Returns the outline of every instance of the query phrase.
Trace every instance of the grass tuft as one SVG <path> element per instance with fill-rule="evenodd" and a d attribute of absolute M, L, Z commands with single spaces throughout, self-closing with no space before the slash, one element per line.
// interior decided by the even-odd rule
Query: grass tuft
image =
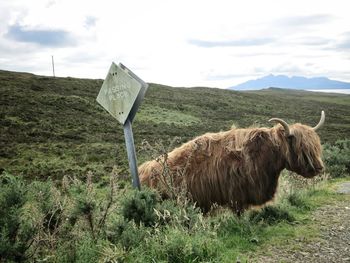
<path fill-rule="evenodd" d="M 261 223 L 266 223 L 270 225 L 276 224 L 283 221 L 288 222 L 293 222 L 296 220 L 294 216 L 285 208 L 280 206 L 265 206 L 265 207 L 258 211 L 252 211 L 249 217 L 252 222 Z"/>

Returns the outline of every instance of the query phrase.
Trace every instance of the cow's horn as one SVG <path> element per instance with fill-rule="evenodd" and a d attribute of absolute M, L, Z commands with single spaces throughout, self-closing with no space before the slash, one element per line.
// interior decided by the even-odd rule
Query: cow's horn
<path fill-rule="evenodd" d="M 268 121 L 270 122 L 274 121 L 280 123 L 283 127 L 285 131 L 285 136 L 287 137 L 290 135 L 290 131 L 289 126 L 284 120 L 277 118 L 273 118 Z"/>
<path fill-rule="evenodd" d="M 318 124 L 314 127 L 313 126 L 313 130 L 315 130 L 315 131 L 322 127 L 325 121 L 325 114 L 323 110 L 321 113 L 321 118 Z"/>

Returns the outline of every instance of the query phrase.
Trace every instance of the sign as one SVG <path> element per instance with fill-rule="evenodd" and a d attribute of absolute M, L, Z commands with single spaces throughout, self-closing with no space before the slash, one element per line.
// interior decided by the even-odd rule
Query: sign
<path fill-rule="evenodd" d="M 141 90 L 146 84 L 138 78 L 134 78 L 128 69 L 121 64 L 120 63 L 118 67 L 114 62 L 112 64 L 102 86 L 97 98 L 97 102 L 103 106 L 108 112 L 122 124 L 124 124 L 127 119 L 132 108 Z"/>
<path fill-rule="evenodd" d="M 138 174 L 137 162 L 133 136 L 132 127 L 132 122 L 141 103 L 148 87 L 148 85 L 122 64 L 117 65 L 113 62 L 105 79 L 97 98 L 97 102 L 104 108 L 123 125 L 126 146 L 130 170 L 133 178 L 133 186 L 136 188 L 141 189 Z"/>

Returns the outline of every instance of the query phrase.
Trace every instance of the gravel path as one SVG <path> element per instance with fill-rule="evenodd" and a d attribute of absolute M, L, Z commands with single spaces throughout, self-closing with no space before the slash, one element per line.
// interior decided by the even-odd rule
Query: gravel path
<path fill-rule="evenodd" d="M 346 201 L 338 202 L 334 204 L 324 206 L 315 211 L 312 217 L 314 224 L 319 225 L 320 232 L 320 236 L 312 240 L 306 240 L 300 239 L 290 240 L 287 245 L 276 246 L 267 250 L 264 256 L 259 256 L 256 262 L 313 262 L 318 263 L 325 262 L 345 262 L 350 263 L 350 182 L 340 184 L 336 191 L 340 194 L 346 195 Z"/>

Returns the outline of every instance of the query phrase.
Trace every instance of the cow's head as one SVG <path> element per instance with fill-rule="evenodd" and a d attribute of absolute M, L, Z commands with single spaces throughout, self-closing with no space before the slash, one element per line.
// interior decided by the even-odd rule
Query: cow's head
<path fill-rule="evenodd" d="M 320 173 L 324 168 L 324 166 L 321 157 L 322 153 L 322 149 L 319 137 L 316 132 L 324 123 L 325 119 L 324 110 L 321 113 L 321 118 L 318 124 L 314 127 L 307 126 L 299 123 L 291 125 L 288 125 L 284 120 L 276 118 L 271 119 L 268 121 L 274 121 L 279 123 L 283 126 L 284 130 L 284 134 L 286 138 L 285 143 L 285 150 L 283 154 L 286 160 L 286 168 L 303 176 L 304 177 L 310 178 Z"/>

